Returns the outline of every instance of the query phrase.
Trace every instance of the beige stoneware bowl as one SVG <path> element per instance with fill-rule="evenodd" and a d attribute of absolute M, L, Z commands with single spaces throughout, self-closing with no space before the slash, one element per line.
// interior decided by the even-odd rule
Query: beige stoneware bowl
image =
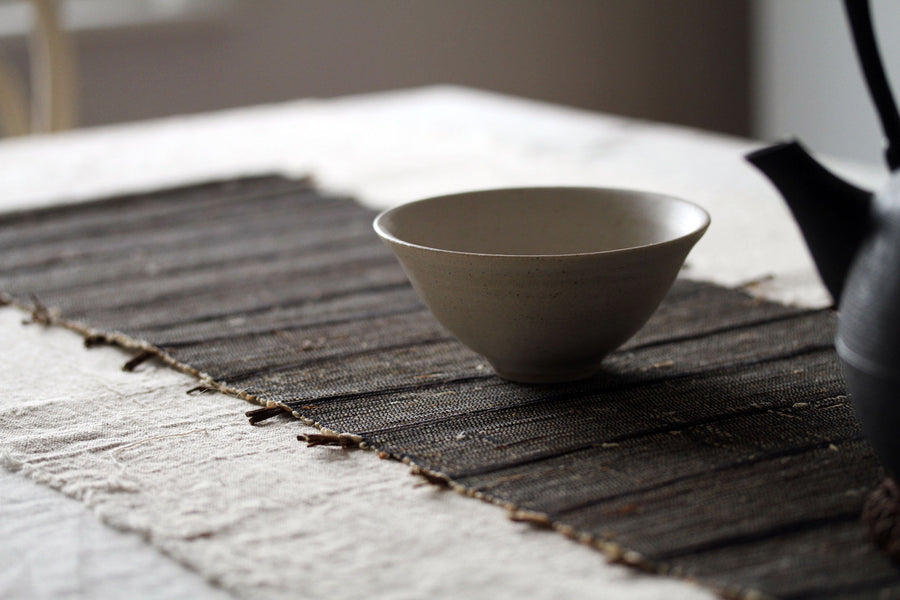
<path fill-rule="evenodd" d="M 590 377 L 600 370 L 603 358 L 630 338 L 652 315 L 669 289 L 688 254 L 710 224 L 709 214 L 694 204 L 665 195 L 616 189 L 558 187 L 486 190 L 449 195 L 409 203 L 383 212 L 374 221 L 375 230 L 398 258 L 415 289 L 440 323 L 464 344 L 485 357 L 500 377 L 527 383 L 563 382 Z"/>

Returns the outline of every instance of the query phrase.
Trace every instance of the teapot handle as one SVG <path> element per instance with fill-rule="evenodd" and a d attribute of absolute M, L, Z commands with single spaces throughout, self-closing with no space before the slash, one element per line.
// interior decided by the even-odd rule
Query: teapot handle
<path fill-rule="evenodd" d="M 889 168 L 894 171 L 900 168 L 900 118 L 883 65 L 878 49 L 868 0 L 844 0 L 845 11 L 850 25 L 856 51 L 869 91 L 880 119 L 883 130 L 888 142 L 885 155 Z"/>

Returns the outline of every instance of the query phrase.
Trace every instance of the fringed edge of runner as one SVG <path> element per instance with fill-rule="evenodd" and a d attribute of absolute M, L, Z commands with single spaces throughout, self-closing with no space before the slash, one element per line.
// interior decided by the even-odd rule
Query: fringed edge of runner
<path fill-rule="evenodd" d="M 131 370 L 144 361 L 154 358 L 175 369 L 198 378 L 199 385 L 186 391 L 190 394 L 208 391 L 216 391 L 263 406 L 245 413 L 253 425 L 282 413 L 288 413 L 305 424 L 319 429 L 320 433 L 297 435 L 298 440 L 307 442 L 307 447 L 324 446 L 337 446 L 343 449 L 357 448 L 371 450 L 380 458 L 397 460 L 411 467 L 409 473 L 438 488 L 450 489 L 463 496 L 478 499 L 505 509 L 510 520 L 561 534 L 565 537 L 599 551 L 609 563 L 622 565 L 647 574 L 673 577 L 712 591 L 727 600 L 778 600 L 756 589 L 737 587 L 720 587 L 697 580 L 679 566 L 656 562 L 611 540 L 611 536 L 581 533 L 571 526 L 554 519 L 550 514 L 530 510 L 459 483 L 446 474 L 431 470 L 415 463 L 411 457 L 388 452 L 371 445 L 359 434 L 335 431 L 282 403 L 267 401 L 245 391 L 215 380 L 207 374 L 179 361 L 159 348 L 118 332 L 99 331 L 79 323 L 60 318 L 53 307 L 46 307 L 32 294 L 33 305 L 29 306 L 4 293 L 0 293 L 0 305 L 7 304 L 18 308 L 31 315 L 31 320 L 22 323 L 38 323 L 45 326 L 59 326 L 81 334 L 87 348 L 105 344 L 112 345 L 128 350 L 135 350 L 139 353 L 123 365 L 123 369 Z"/>

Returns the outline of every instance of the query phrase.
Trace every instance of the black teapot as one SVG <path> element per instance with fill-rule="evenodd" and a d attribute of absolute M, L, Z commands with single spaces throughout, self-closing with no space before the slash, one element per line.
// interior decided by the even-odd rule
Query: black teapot
<path fill-rule="evenodd" d="M 837 178 L 820 165 L 796 142 L 781 143 L 752 153 L 747 158 L 771 180 L 787 201 L 810 249 L 820 274 L 838 308 L 838 330 L 835 342 L 853 405 L 864 434 L 895 479 L 900 475 L 900 171 L 900 121 L 877 50 L 868 3 L 864 0 L 845 0 L 845 7 L 862 67 L 889 143 L 886 155 L 892 174 L 887 186 L 875 195 Z"/>

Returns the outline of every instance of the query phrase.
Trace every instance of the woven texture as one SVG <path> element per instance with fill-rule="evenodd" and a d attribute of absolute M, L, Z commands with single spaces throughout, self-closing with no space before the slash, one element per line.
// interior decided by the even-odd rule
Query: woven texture
<path fill-rule="evenodd" d="M 370 229 L 373 213 L 348 199 L 325 197 L 303 181 L 256 177 L 0 217 L 0 287 L 5 299 L 32 310 L 35 319 L 56 322 L 125 346 L 149 349 L 216 386 L 266 404 L 277 404 L 308 420 L 417 466 L 432 479 L 509 506 L 515 516 L 553 527 L 635 567 L 690 576 L 729 594 L 756 591 L 782 598 L 863 598 L 900 593 L 900 573 L 866 543 L 858 519 L 865 493 L 884 476 L 852 417 L 831 343 L 835 319 L 830 311 L 806 311 L 755 300 L 739 292 L 690 281 L 678 281 L 659 311 L 639 334 L 607 360 L 605 374 L 586 382 L 559 386 L 526 386 L 498 380 L 484 361 L 451 339 L 420 304 L 395 260 Z"/>

